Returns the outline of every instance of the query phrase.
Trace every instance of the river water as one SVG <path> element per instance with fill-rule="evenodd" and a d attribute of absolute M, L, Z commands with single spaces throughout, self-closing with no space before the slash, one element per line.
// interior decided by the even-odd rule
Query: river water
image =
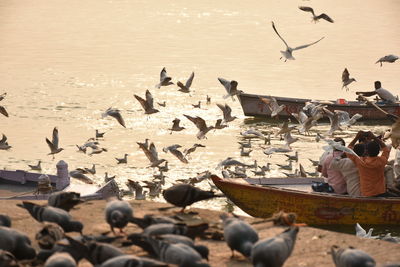
<path fill-rule="evenodd" d="M 7 151 L 0 151 L 0 168 L 28 170 L 27 164 L 34 164 L 40 159 L 46 173 L 54 173 L 56 161 L 64 159 L 71 169 L 96 165 L 98 173 L 92 177 L 98 184 L 102 183 L 105 172 L 116 176 L 120 186 L 126 190 L 126 179 L 141 180 L 150 179 L 155 172 L 148 167 L 148 160 L 135 142 L 148 138 L 156 144 L 160 156 L 169 161 L 170 170 L 167 174 L 167 187 L 177 179 L 188 178 L 206 170 L 219 174 L 215 168 L 219 162 L 229 156 L 250 164 L 255 160 L 260 164 L 272 163 L 272 169 L 268 176 L 283 176 L 275 163 L 285 163 L 286 156 L 277 155 L 267 158 L 262 152 L 262 141 L 256 142 L 250 157 L 240 157 L 237 142 L 241 140 L 240 132 L 253 127 L 263 131 L 271 131 L 279 122 L 262 122 L 244 117 L 238 101 L 222 98 L 225 92 L 216 77 L 238 80 L 240 89 L 246 92 L 270 95 L 326 99 L 355 99 L 354 91 L 373 91 L 373 82 L 380 79 L 384 87 L 396 94 L 400 94 L 398 82 L 400 67 L 399 62 L 381 67 L 374 61 L 387 54 L 400 54 L 399 16 L 400 6 L 398 0 L 310 1 L 216 1 L 96 0 L 80 1 L 76 0 L 30 1 L 2 0 L 0 4 L 0 94 L 7 91 L 7 97 L 0 103 L 9 111 L 9 118 L 0 116 L 0 132 L 6 135 L 12 148 Z M 182 115 L 200 116 L 210 123 L 222 116 L 215 103 L 228 103 L 238 118 L 225 129 L 208 133 L 208 139 L 200 141 L 207 148 L 200 148 L 193 154 L 189 164 L 183 164 L 171 155 L 161 151 L 162 147 L 178 143 L 186 148 L 199 141 L 195 136 L 197 129 Z M 294 151 L 298 151 L 302 165 L 309 171 L 314 171 L 308 158 L 316 160 L 322 152 L 323 144 L 314 142 L 315 132 L 326 133 L 328 125 L 321 124 L 314 128 L 312 136 L 298 136 L 300 140 L 292 145 Z M 160 71 L 164 66 L 175 83 L 179 80 L 184 82 L 194 70 L 193 92 L 189 95 L 178 92 L 176 84 L 156 90 Z M 109 151 L 91 157 L 77 151 L 76 144 L 80 145 L 93 136 L 96 128 L 107 133 L 99 143 Z M 284 62 L 279 59 L 284 46 L 272 30 L 270 21 L 274 21 L 279 32 L 292 47 L 309 43 L 326 37 L 314 46 L 294 52 L 296 60 Z M 159 107 L 161 112 L 146 117 L 133 94 L 143 95 L 148 88 L 157 102 L 167 101 L 166 107 Z M 65 150 L 52 159 L 44 137 L 50 137 L 55 126 L 59 128 L 60 144 Z M 310 14 L 299 10 L 298 5 L 311 5 L 317 13 L 325 12 L 335 20 L 333 24 L 323 21 L 312 23 Z M 367 126 L 360 124 L 338 134 L 348 141 L 357 130 L 362 129 L 378 132 L 387 129 L 383 125 Z M 120 109 L 127 127 L 123 128 L 113 119 L 100 117 L 109 106 Z M 346 66 L 357 81 L 349 86 L 350 92 L 341 89 L 341 74 Z M 219 199 L 200 203 L 194 206 L 218 209 L 225 208 L 225 200 Z M 175 117 L 179 118 L 186 131 L 170 134 L 169 130 Z M 121 157 L 128 153 L 128 164 L 117 164 L 115 157 Z M 278 146 L 284 143 L 274 137 L 271 145 Z M 199 185 L 206 190 L 210 187 L 207 181 Z M 200 109 L 192 108 L 199 100 L 202 104 Z M 211 96 L 211 104 L 206 104 L 206 95 Z"/>

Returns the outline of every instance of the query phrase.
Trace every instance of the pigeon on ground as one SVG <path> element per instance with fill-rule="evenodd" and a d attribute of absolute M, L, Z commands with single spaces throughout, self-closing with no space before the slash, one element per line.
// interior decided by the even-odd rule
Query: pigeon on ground
<path fill-rule="evenodd" d="M 62 240 L 65 236 L 64 230 L 59 225 L 55 223 L 45 222 L 42 228 L 35 236 L 35 238 L 40 248 L 45 249 L 52 249 L 57 241 Z"/>
<path fill-rule="evenodd" d="M 287 259 L 292 253 L 299 228 L 297 226 L 289 228 L 280 234 L 272 238 L 269 238 L 258 241 L 253 247 L 251 256 L 253 265 L 261 267 L 281 267 Z"/>
<path fill-rule="evenodd" d="M 250 257 L 253 245 L 259 240 L 258 233 L 246 222 L 238 218 L 234 217 L 230 217 L 226 214 L 223 214 L 220 216 L 223 221 L 224 237 L 227 244 L 232 252 L 232 257 L 234 257 L 234 252 L 235 250 L 239 252 L 246 257 Z"/>
<path fill-rule="evenodd" d="M 84 201 L 80 199 L 80 193 L 74 192 L 67 192 L 62 191 L 58 192 L 55 192 L 50 195 L 48 199 L 48 205 L 54 207 L 62 209 L 66 211 L 69 211 L 77 205 L 84 202 Z"/>
<path fill-rule="evenodd" d="M 47 259 L 44 265 L 44 267 L 75 267 L 77 266 L 75 260 L 69 254 L 64 252 L 65 253 L 63 253 L 58 252 L 54 254 Z"/>
<path fill-rule="evenodd" d="M 123 232 L 123 229 L 133 217 L 133 209 L 129 203 L 130 202 L 115 199 L 108 202 L 105 208 L 105 217 L 107 222 L 110 226 L 112 232 L 115 233 L 113 228 L 119 228 L 121 233 Z"/>
<path fill-rule="evenodd" d="M 0 226 L 11 227 L 11 218 L 7 215 L 0 214 Z"/>
<path fill-rule="evenodd" d="M 0 250 L 4 250 L 9 252 L 13 254 L 18 260 L 27 259 L 33 259 L 36 255 L 35 249 L 31 246 L 31 242 L 29 238 L 23 233 L 17 230 L 2 226 L 0 226 Z"/>
<path fill-rule="evenodd" d="M 18 264 L 16 259 L 13 254 L 8 251 L 2 250 L 0 248 L 0 266 L 5 267 L 19 267 L 19 264 Z"/>
<path fill-rule="evenodd" d="M 30 213 L 33 218 L 39 222 L 43 222 L 45 221 L 49 222 L 53 222 L 61 226 L 65 232 L 78 232 L 82 233 L 83 225 L 81 222 L 72 220 L 72 216 L 65 210 L 49 206 L 41 206 L 31 202 L 23 201 L 22 204 L 17 204 L 17 206 L 24 208 Z"/>
<path fill-rule="evenodd" d="M 188 227 L 184 224 L 176 223 L 178 224 L 172 224 L 169 222 L 165 222 L 167 223 L 159 223 L 150 225 L 143 230 L 143 235 L 154 236 L 158 235 L 169 234 L 186 235 L 188 231 Z"/>
<path fill-rule="evenodd" d="M 135 255 L 124 255 L 116 257 L 115 257 L 108 260 L 99 266 L 102 267 L 111 267 L 130 266 L 141 266 L 162 267 L 166 267 L 170 266 L 166 263 L 165 263 L 152 259 L 134 256 Z"/>
<path fill-rule="evenodd" d="M 372 267 L 376 265 L 375 261 L 370 255 L 363 251 L 352 247 L 345 249 L 340 248 L 337 246 L 333 245 L 331 248 L 331 253 L 334 263 L 336 267 L 343 267 L 370 266 Z"/>
<path fill-rule="evenodd" d="M 143 218 L 133 217 L 131 220 L 131 222 L 135 224 L 141 228 L 144 229 L 151 225 L 156 224 L 165 223 L 174 224 L 178 223 L 178 221 L 172 218 L 166 216 L 162 216 L 150 215 L 146 214 Z"/>
<path fill-rule="evenodd" d="M 171 187 L 163 191 L 163 195 L 165 200 L 169 203 L 182 208 L 181 212 L 183 212 L 186 206 L 189 206 L 194 203 L 199 201 L 204 200 L 210 199 L 216 197 L 222 197 L 225 195 L 218 195 L 211 191 L 205 191 L 188 184 L 179 184 Z"/>

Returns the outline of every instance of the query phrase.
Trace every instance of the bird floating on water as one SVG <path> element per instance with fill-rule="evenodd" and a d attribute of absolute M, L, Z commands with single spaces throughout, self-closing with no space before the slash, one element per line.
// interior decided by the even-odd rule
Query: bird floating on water
<path fill-rule="evenodd" d="M 304 6 L 299 6 L 299 9 L 303 11 L 312 13 L 313 17 L 314 24 L 315 23 L 319 21 L 319 19 L 323 19 L 331 23 L 334 23 L 334 20 L 329 17 L 329 16 L 324 13 L 321 14 L 317 16 L 315 14 L 313 8 Z"/>
<path fill-rule="evenodd" d="M 323 39 L 325 38 L 323 37 L 316 41 L 312 43 L 300 46 L 293 48 L 290 47 L 287 43 L 280 35 L 276 29 L 275 26 L 274 22 L 272 22 L 272 26 L 275 32 L 278 36 L 284 43 L 286 47 L 286 50 L 284 51 L 280 51 L 282 55 L 285 59 L 285 63 L 288 60 L 295 60 L 295 59 L 292 54 L 293 52 L 293 51 L 301 49 L 306 48 L 317 43 Z M 282 59 L 282 58 L 283 57 L 279 58 Z"/>

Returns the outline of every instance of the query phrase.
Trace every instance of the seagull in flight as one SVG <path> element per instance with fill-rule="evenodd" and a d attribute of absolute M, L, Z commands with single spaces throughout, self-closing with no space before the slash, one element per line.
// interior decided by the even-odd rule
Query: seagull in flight
<path fill-rule="evenodd" d="M 151 163 L 150 167 L 155 167 L 159 166 L 162 162 L 167 161 L 164 159 L 159 159 L 157 150 L 153 142 L 150 143 L 149 147 L 146 147 L 146 143 L 142 143 L 138 142 L 137 143 Z"/>
<path fill-rule="evenodd" d="M 155 87 L 159 89 L 162 86 L 167 86 L 173 84 L 173 82 L 171 82 L 172 78 L 168 76 L 167 77 L 167 73 L 165 67 L 164 67 L 161 72 L 160 75 L 160 83 L 155 86 Z"/>
<path fill-rule="evenodd" d="M 186 82 L 185 85 L 181 82 L 179 81 L 178 80 L 177 85 L 181 88 L 177 90 L 184 93 L 190 93 L 190 88 L 194 77 L 194 73 L 193 71 L 189 78 Z"/>
<path fill-rule="evenodd" d="M 0 113 L 7 117 L 9 116 L 8 113 L 4 107 L 0 105 Z M 1 101 L 6 97 L 7 93 L 6 92 L 0 95 L 0 101 Z"/>
<path fill-rule="evenodd" d="M 225 105 L 220 104 L 216 104 L 220 109 L 223 112 L 224 122 L 230 122 L 237 118 L 238 117 L 234 116 L 232 118 L 231 114 L 232 110 L 229 105 L 225 104 Z"/>
<path fill-rule="evenodd" d="M 268 106 L 271 111 L 271 115 L 269 116 L 273 117 L 277 116 L 280 112 L 284 110 L 286 106 L 284 104 L 280 105 L 278 104 L 277 100 L 273 97 L 268 98 L 260 97 L 260 100 Z"/>
<path fill-rule="evenodd" d="M 121 115 L 119 110 L 114 108 L 109 107 L 103 114 L 102 112 L 102 118 L 104 118 L 108 116 L 110 116 L 116 119 L 122 126 L 126 128 L 124 120 Z"/>
<path fill-rule="evenodd" d="M 351 78 L 350 77 L 349 71 L 345 68 L 342 74 L 342 82 L 343 84 L 342 89 L 345 88 L 346 88 L 346 91 L 349 91 L 348 85 L 352 83 L 353 81 L 357 81 L 355 80 L 357 79 Z"/>
<path fill-rule="evenodd" d="M 199 131 L 196 136 L 199 139 L 203 139 L 207 137 L 205 136 L 207 133 L 207 132 L 215 128 L 213 127 L 215 126 L 207 126 L 205 120 L 200 117 L 193 117 L 184 114 L 184 116 L 194 123 L 199 130 Z"/>
<path fill-rule="evenodd" d="M 380 63 L 381 68 L 383 62 L 394 63 L 397 59 L 398 61 L 399 57 L 395 55 L 390 54 L 392 55 L 387 55 L 379 59 L 375 64 Z"/>
<path fill-rule="evenodd" d="M 146 95 L 145 93 L 146 100 L 135 94 L 134 96 L 139 102 L 142 106 L 145 112 L 145 114 L 151 114 L 159 112 L 159 110 L 155 109 L 154 106 L 153 102 L 154 102 L 152 95 L 149 90 L 146 90 Z"/>
<path fill-rule="evenodd" d="M 49 147 L 51 152 L 47 155 L 53 155 L 53 159 L 54 159 L 54 155 L 64 150 L 63 148 L 59 148 L 59 140 L 58 131 L 57 127 L 54 127 L 53 131 L 52 140 L 51 142 L 47 137 L 46 139 L 46 143 L 47 143 Z"/>
<path fill-rule="evenodd" d="M 276 29 L 274 23 L 275 22 L 272 22 L 272 26 L 274 30 L 278 36 L 284 43 L 286 45 L 286 49 L 285 51 L 281 51 L 282 54 L 285 58 L 285 62 L 288 60 L 295 60 L 295 59 L 292 54 L 293 51 L 305 48 L 315 44 L 325 38 L 323 37 L 316 41 L 312 43 L 300 46 L 293 48 L 290 47 L 286 42 L 280 35 Z M 283 57 L 279 58 L 282 59 L 282 58 Z"/>
<path fill-rule="evenodd" d="M 329 16 L 324 13 L 321 14 L 317 16 L 315 14 L 313 8 L 304 6 L 299 6 L 299 9 L 303 11 L 312 13 L 313 17 L 314 24 L 315 23 L 319 21 L 319 19 L 323 19 L 331 23 L 334 23 L 333 19 L 329 17 Z"/>
<path fill-rule="evenodd" d="M 223 78 L 218 78 L 219 82 L 224 86 L 228 94 L 222 97 L 225 99 L 231 96 L 234 101 L 234 99 L 233 97 L 242 93 L 242 91 L 237 89 L 238 83 L 237 81 L 233 80 L 230 81 Z"/>
<path fill-rule="evenodd" d="M 180 119 L 176 118 L 172 121 L 173 123 L 173 124 L 172 128 L 168 129 L 168 130 L 172 131 L 170 133 L 171 135 L 173 131 L 181 131 L 185 129 L 185 127 L 179 125 L 180 123 Z"/>

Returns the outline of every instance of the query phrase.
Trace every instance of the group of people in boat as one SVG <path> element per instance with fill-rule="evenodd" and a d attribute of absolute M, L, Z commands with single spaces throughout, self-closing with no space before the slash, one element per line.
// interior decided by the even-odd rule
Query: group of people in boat
<path fill-rule="evenodd" d="M 391 149 L 391 145 L 386 145 L 381 136 L 376 136 L 370 131 L 359 131 L 352 141 L 347 146 L 355 152 L 354 154 L 335 149 L 333 151 L 325 152 L 320 159 L 319 170 L 326 179 L 329 186 L 333 189 L 334 193 L 341 194 L 348 194 L 352 196 L 379 197 L 396 197 L 400 196 L 397 186 L 396 181 L 393 177 L 400 177 L 400 150 L 396 148 L 396 155 L 392 169 L 387 167 L 388 161 Z M 345 141 L 339 137 L 333 140 L 345 146 Z"/>

